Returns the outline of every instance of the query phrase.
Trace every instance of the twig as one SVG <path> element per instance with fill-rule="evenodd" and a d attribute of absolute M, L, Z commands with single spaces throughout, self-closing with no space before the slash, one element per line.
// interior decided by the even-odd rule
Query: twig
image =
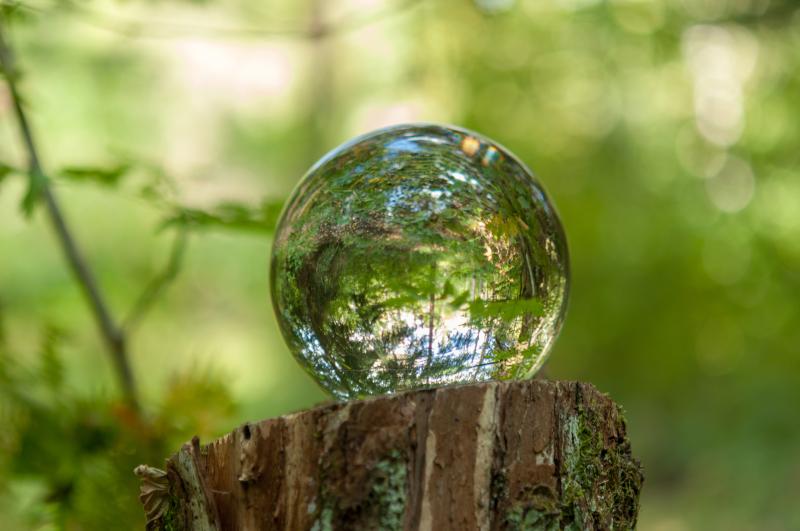
<path fill-rule="evenodd" d="M 173 242 L 169 258 L 164 270 L 154 277 L 144 289 L 128 315 L 123 321 L 123 328 L 128 334 L 139 324 L 168 285 L 173 281 L 180 271 L 188 240 L 188 230 L 184 228 L 179 228 Z"/>
<path fill-rule="evenodd" d="M 67 261 L 88 300 L 91 309 L 113 362 L 126 397 L 133 406 L 138 408 L 134 379 L 129 363 L 124 332 L 117 324 L 112 316 L 89 266 L 80 251 L 65 220 L 56 196 L 50 187 L 43 171 L 37 149 L 28 120 L 22 105 L 22 100 L 16 84 L 17 73 L 14 66 L 12 50 L 4 37 L 3 19 L 0 19 L 0 65 L 5 75 L 20 132 L 29 160 L 29 175 L 39 189 L 51 222 Z"/>

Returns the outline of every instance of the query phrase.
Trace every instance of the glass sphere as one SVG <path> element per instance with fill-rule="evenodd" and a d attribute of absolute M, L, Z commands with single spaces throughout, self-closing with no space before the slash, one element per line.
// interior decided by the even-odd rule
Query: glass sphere
<path fill-rule="evenodd" d="M 566 240 L 559 218 L 540 184 L 516 157 L 493 141 L 471 131 L 438 125 L 401 125 L 374 131 L 334 149 L 311 168 L 291 195 L 279 222 L 273 246 L 271 268 L 272 299 L 282 333 L 296 358 L 321 386 L 338 398 L 353 398 L 423 387 L 532 376 L 542 365 L 562 324 L 567 300 L 569 270 Z"/>

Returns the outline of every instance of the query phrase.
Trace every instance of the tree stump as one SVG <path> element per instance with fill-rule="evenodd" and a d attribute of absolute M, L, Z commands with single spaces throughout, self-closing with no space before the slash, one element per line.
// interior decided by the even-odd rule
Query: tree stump
<path fill-rule="evenodd" d="M 390 396 L 326 405 L 306 411 L 246 425 L 202 447 L 196 438 L 167 460 L 166 472 L 140 465 L 136 471 L 143 479 L 141 499 L 148 513 L 148 529 L 252 530 L 259 529 L 302 530 L 354 530 L 625 529 L 634 528 L 643 476 L 639 464 L 632 456 L 620 407 L 587 383 L 530 380 L 513 382 L 496 382 L 422 390 Z"/>

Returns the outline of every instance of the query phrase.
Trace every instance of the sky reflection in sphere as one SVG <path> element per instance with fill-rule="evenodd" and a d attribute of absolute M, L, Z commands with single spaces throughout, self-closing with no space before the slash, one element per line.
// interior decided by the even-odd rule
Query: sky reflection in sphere
<path fill-rule="evenodd" d="M 531 376 L 541 367 L 564 319 L 569 280 L 568 254 L 564 232 L 552 204 L 532 174 L 510 152 L 474 132 L 436 125 L 401 125 L 372 132 L 335 149 L 316 164 L 298 185 L 281 217 L 273 246 L 271 276 L 272 299 L 282 332 L 298 362 L 327 390 L 337 398 L 353 398 L 431 386 Z"/>

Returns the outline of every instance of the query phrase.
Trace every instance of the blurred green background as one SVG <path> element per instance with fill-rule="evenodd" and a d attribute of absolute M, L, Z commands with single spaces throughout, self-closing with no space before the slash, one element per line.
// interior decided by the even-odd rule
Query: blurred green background
<path fill-rule="evenodd" d="M 142 462 L 156 465 L 196 432 L 206 441 L 239 424 L 308 407 L 326 398 L 292 360 L 277 330 L 266 285 L 271 231 L 276 209 L 311 163 L 337 144 L 373 128 L 404 121 L 440 121 L 472 128 L 506 145 L 535 169 L 560 211 L 572 251 L 573 285 L 567 322 L 546 369 L 548 378 L 588 380 L 626 407 L 634 450 L 646 471 L 639 529 L 800 530 L 800 5 L 790 0 L 262 0 L 203 0 L 188 2 L 2 0 L 8 38 L 16 48 L 23 95 L 54 189 L 116 315 L 123 317 L 150 280 L 164 272 L 174 252 L 177 274 L 130 334 L 131 356 L 144 412 L 140 417 L 122 402 L 112 366 L 41 207 L 28 219 L 19 206 L 28 184 L 18 169 L 26 164 L 6 86 L 0 86 L 0 336 L 0 525 L 7 529 L 137 529 L 144 523 L 132 467 Z"/>

